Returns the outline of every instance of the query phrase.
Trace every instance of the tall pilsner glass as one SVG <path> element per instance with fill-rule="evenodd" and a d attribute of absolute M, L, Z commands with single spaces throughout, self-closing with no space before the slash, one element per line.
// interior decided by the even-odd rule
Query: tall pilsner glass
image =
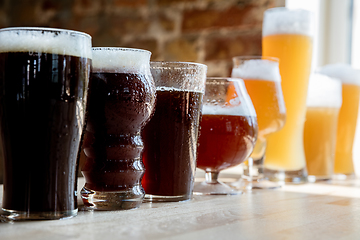
<path fill-rule="evenodd" d="M 91 59 L 91 37 L 87 34 L 67 30 L 43 28 L 8 28 L 0 30 L 0 115 L 1 135 L 4 153 L 4 190 L 2 208 L 7 218 L 11 220 L 44 219 L 57 219 L 75 216 L 77 212 L 77 173 L 76 169 L 78 152 L 84 124 Z"/>
<path fill-rule="evenodd" d="M 330 64 L 319 69 L 319 72 L 333 78 L 341 79 L 342 85 L 342 105 L 340 109 L 337 128 L 337 133 L 334 168 L 334 178 L 341 179 L 351 178 L 355 176 L 353 157 L 353 146 L 355 135 L 358 113 L 360 97 L 360 71 L 353 68 L 349 65 L 345 64 Z"/>
<path fill-rule="evenodd" d="M 272 181 L 300 183 L 306 181 L 307 174 L 303 143 L 303 133 L 306 110 L 306 98 L 311 65 L 312 49 L 313 17 L 310 11 L 302 10 L 290 10 L 286 8 L 275 8 L 265 11 L 264 15 L 262 44 L 263 50 L 263 56 L 279 57 L 279 63 L 280 73 L 282 80 L 282 87 L 287 113 L 287 117 L 285 125 L 283 129 L 269 136 L 267 149 L 265 157 L 265 176 Z"/>

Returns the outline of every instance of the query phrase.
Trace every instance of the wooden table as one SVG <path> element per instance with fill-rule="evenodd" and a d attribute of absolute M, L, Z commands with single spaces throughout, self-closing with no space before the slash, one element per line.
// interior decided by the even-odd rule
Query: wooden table
<path fill-rule="evenodd" d="M 234 196 L 195 196 L 193 200 L 187 202 L 154 204 L 144 203 L 139 209 L 124 211 L 96 212 L 80 211 L 77 217 L 63 220 L 18 222 L 12 223 L 0 223 L 0 240 L 15 239 L 84 239 L 88 240 L 95 239 L 202 239 L 210 240 L 215 239 L 298 239 L 360 239 L 360 180 L 331 183 L 295 185 L 286 186 L 276 190 L 254 190 L 253 192 Z M 2 185 L 0 195 L 2 200 Z M 80 185 L 84 182 L 80 179 Z"/>

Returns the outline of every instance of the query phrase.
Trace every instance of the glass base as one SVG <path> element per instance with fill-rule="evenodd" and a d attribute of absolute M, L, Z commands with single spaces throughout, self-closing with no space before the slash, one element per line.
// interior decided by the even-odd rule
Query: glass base
<path fill-rule="evenodd" d="M 331 175 L 318 176 L 312 175 L 310 175 L 307 177 L 308 181 L 308 182 L 313 183 L 323 181 L 327 181 L 331 180 L 332 176 L 331 178 Z"/>
<path fill-rule="evenodd" d="M 302 184 L 307 182 L 307 173 L 306 168 L 300 169 L 302 170 L 293 171 L 273 170 L 265 168 L 264 171 L 264 177 L 270 181 L 274 182 L 278 182 L 281 184 L 289 183 L 296 184 Z"/>
<path fill-rule="evenodd" d="M 243 193 L 243 191 L 231 188 L 231 187 L 224 183 L 219 181 L 215 183 L 207 183 L 205 180 L 204 182 L 196 183 L 195 182 L 194 189 L 194 195 L 238 195 Z"/>
<path fill-rule="evenodd" d="M 335 180 L 345 180 L 356 179 L 356 175 L 353 173 L 351 174 L 333 174 L 331 178 Z"/>
<path fill-rule="evenodd" d="M 11 210 L 3 208 L 2 207 L 1 217 L 1 221 L 8 222 L 15 221 L 36 220 L 56 220 L 74 217 L 78 214 L 78 209 L 65 211 L 47 212 L 30 212 Z"/>
<path fill-rule="evenodd" d="M 138 208 L 141 204 L 143 200 L 145 195 L 144 190 L 138 189 L 135 191 L 132 189 L 128 191 L 110 192 L 104 192 L 96 191 L 83 187 L 81 191 L 81 197 L 85 206 L 85 210 L 124 210 Z"/>
<path fill-rule="evenodd" d="M 192 196 L 192 194 L 188 194 L 175 196 L 166 196 L 160 195 L 146 194 L 145 197 L 144 202 L 150 202 L 154 203 L 159 202 L 175 202 L 186 201 L 191 200 Z"/>
<path fill-rule="evenodd" d="M 269 181 L 265 179 L 255 179 L 251 181 L 251 180 L 243 178 L 242 178 L 237 181 L 232 183 L 230 183 L 230 186 L 238 190 L 250 191 L 253 189 L 276 189 L 281 187 L 283 185 L 281 184 L 282 183 Z"/>

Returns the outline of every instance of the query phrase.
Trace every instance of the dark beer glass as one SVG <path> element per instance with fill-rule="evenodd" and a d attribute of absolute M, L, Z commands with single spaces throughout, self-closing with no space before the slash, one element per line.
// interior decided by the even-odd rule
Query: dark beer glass
<path fill-rule="evenodd" d="M 84 204 L 88 209 L 103 210 L 115 210 L 137 208 L 142 203 L 145 193 L 141 183 L 141 179 L 144 173 L 144 168 L 141 158 L 141 153 L 143 149 L 143 144 L 140 132 L 149 119 L 155 105 L 156 88 L 150 70 L 150 60 L 151 52 L 145 50 L 124 48 L 93 48 L 93 61 L 89 94 L 89 103 L 85 135 L 83 147 L 86 158 L 82 171 L 86 181 L 81 193 Z"/>
<path fill-rule="evenodd" d="M 78 153 L 84 124 L 88 85 L 91 61 L 91 37 L 84 33 L 67 30 L 44 28 L 6 28 L 0 30 L 0 135 L 2 139 L 4 160 L 4 188 L 2 208 L 5 217 L 11 220 L 42 219 L 57 219 L 75 216 L 77 212 L 77 177 L 76 170 Z"/>
<path fill-rule="evenodd" d="M 224 195 L 240 194 L 242 191 L 236 191 L 218 180 L 218 176 L 220 171 L 240 164 L 247 159 L 253 150 L 257 136 L 258 129 L 256 113 L 250 98 L 246 90 L 243 80 L 239 79 L 223 78 L 207 78 L 204 98 L 204 102 L 202 110 L 201 133 L 199 140 L 197 167 L 205 171 L 205 181 L 201 183 L 197 183 L 194 188 L 195 194 Z"/>
<path fill-rule="evenodd" d="M 143 131 L 144 146 L 143 159 L 146 170 L 142 182 L 144 188 L 146 193 L 146 200 L 154 202 L 161 201 L 181 201 L 191 199 L 195 174 L 199 123 L 207 69 L 206 65 L 194 63 L 174 62 L 151 62 L 151 71 L 153 75 L 156 87 L 157 95 L 156 109 L 154 115 Z"/>

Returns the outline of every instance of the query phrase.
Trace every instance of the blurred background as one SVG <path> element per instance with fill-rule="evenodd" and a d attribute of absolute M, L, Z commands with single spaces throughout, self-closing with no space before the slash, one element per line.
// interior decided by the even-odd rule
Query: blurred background
<path fill-rule="evenodd" d="M 31 26 L 62 28 L 86 32 L 93 36 L 93 46 L 114 46 L 140 48 L 149 50 L 153 53 L 152 60 L 180 61 L 190 61 L 208 64 L 208 76 L 229 76 L 232 66 L 231 57 L 242 55 L 261 55 L 261 45 L 263 13 L 266 9 L 276 7 L 303 8 L 313 11 L 316 20 L 314 46 L 313 69 L 326 64 L 342 62 L 352 64 L 355 68 L 360 68 L 360 0 L 188 0 L 0 0 L 0 27 Z M 355 165 L 358 176 L 360 172 L 360 134 L 357 134 L 354 150 L 356 161 Z M 2 172 L 0 167 L 0 183 L 2 178 Z"/>

